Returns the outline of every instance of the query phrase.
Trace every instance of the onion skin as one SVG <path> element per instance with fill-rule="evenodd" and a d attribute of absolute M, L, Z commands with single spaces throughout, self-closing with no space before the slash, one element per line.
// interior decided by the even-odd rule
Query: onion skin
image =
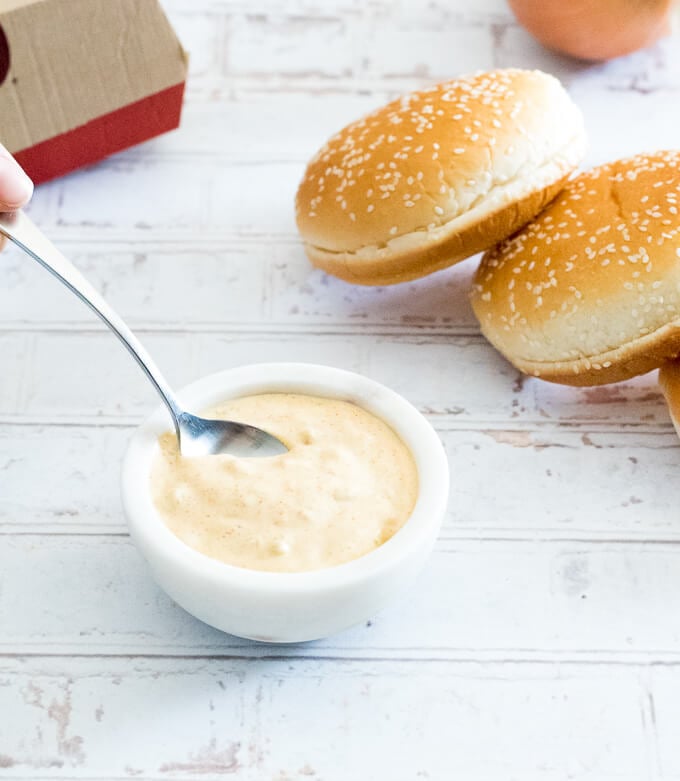
<path fill-rule="evenodd" d="M 625 55 L 652 44 L 661 37 L 670 33 L 670 9 L 674 0 L 509 0 L 509 4 L 521 25 L 548 48 L 585 60 L 602 61 Z"/>

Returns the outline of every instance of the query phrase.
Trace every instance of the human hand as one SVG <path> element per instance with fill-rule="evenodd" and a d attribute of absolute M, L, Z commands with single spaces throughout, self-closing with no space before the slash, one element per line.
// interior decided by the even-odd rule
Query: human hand
<path fill-rule="evenodd" d="M 23 207 L 30 199 L 33 192 L 33 183 L 8 151 L 0 144 L 0 211 L 10 211 Z"/>
<path fill-rule="evenodd" d="M 9 152 L 0 143 L 0 212 L 11 211 L 23 207 L 30 199 L 33 192 L 33 183 Z M 5 236 L 0 236 L 0 250 L 4 247 L 6 240 Z"/>

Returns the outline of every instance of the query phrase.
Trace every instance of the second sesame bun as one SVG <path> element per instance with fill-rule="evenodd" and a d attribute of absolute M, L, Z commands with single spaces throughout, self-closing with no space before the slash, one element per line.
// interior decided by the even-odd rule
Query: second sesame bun
<path fill-rule="evenodd" d="M 674 426 L 680 437 L 680 360 L 664 363 L 659 372 L 659 384 L 664 394 Z"/>
<path fill-rule="evenodd" d="M 557 194 L 584 154 L 585 135 L 581 113 L 555 78 L 541 72 L 511 69 L 493 71 L 458 79 L 406 95 L 343 129 L 327 142 L 308 165 L 296 196 L 297 224 L 312 263 L 345 280 L 362 284 L 390 284 L 424 276 L 492 246 L 524 225 Z"/>
<path fill-rule="evenodd" d="M 550 381 L 573 385 L 595 385 L 624 380 L 659 367 L 666 360 L 680 354 L 680 151 L 637 156 L 601 166 L 572 179 L 554 201 L 524 229 L 485 255 L 475 277 L 471 302 L 485 336 L 521 371 Z"/>

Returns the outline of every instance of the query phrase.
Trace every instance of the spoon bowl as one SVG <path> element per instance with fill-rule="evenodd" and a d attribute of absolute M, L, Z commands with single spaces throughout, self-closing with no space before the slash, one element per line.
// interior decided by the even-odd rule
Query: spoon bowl
<path fill-rule="evenodd" d="M 184 457 L 193 457 L 228 453 L 236 457 L 271 457 L 284 453 L 289 449 L 280 440 L 263 430 L 253 426 L 226 420 L 205 419 L 183 411 L 178 417 L 180 454 Z"/>

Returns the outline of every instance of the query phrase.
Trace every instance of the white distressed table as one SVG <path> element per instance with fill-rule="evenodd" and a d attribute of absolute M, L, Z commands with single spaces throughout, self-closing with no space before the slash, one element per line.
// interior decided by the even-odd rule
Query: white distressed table
<path fill-rule="evenodd" d="M 252 781 L 439 781 L 632 780 L 680 779 L 680 447 L 652 376 L 598 389 L 570 389 L 520 377 L 481 337 L 465 297 L 474 261 L 419 282 L 385 289 L 359 289 L 310 270 L 296 237 L 291 200 L 305 161 L 327 136 L 353 118 L 406 90 L 475 69 L 510 65 L 545 68 L 562 78 L 586 114 L 593 163 L 640 150 L 680 146 L 680 38 L 605 66 L 574 63 L 543 51 L 515 23 L 501 0 L 282 2 L 172 0 L 168 11 L 193 59 L 182 130 L 38 189 L 30 213 L 132 323 L 176 385 L 234 364 L 275 359 L 325 362 L 365 373 L 393 387 L 417 404 L 439 430 L 451 460 L 453 491 L 441 538 L 424 574 L 404 599 L 365 625 L 318 643 L 273 648 L 228 637 L 192 619 L 161 593 L 128 538 L 118 496 L 118 467 L 129 433 L 158 401 L 135 365 L 87 311 L 32 262 L 8 250 L 0 262 L 0 778 L 212 779 L 225 776 Z"/>

